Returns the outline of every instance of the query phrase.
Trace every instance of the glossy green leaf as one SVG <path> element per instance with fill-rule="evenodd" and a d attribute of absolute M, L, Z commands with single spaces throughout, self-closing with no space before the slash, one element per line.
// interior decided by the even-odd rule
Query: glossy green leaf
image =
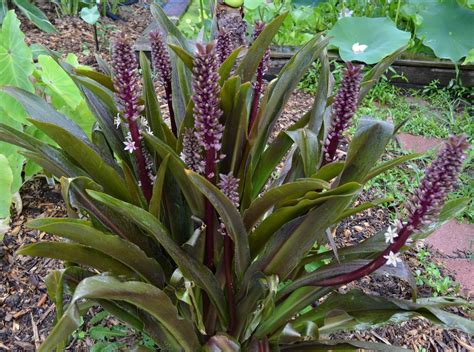
<path fill-rule="evenodd" d="M 386 344 L 363 341 L 349 340 L 336 340 L 332 339 L 330 340 L 320 340 L 312 342 L 303 342 L 284 345 L 280 347 L 280 351 L 294 352 L 305 351 L 326 351 L 343 352 L 352 351 L 373 351 L 396 352 L 406 352 L 411 350 Z"/>
<path fill-rule="evenodd" d="M 439 297 L 418 299 L 416 303 L 409 301 L 370 295 L 365 294 L 358 290 L 352 290 L 346 294 L 333 293 L 316 309 L 304 314 L 298 318 L 295 324 L 308 320 L 312 321 L 320 326 L 320 332 L 329 333 L 341 330 L 356 330 L 371 329 L 387 322 L 400 322 L 416 316 L 421 316 L 431 321 L 436 324 L 446 327 L 447 326 L 458 328 L 468 333 L 474 332 L 474 322 L 455 314 L 444 311 L 442 308 L 451 306 L 464 305 L 468 302 L 458 298 Z M 327 316 L 334 311 L 342 311 L 348 314 L 352 319 L 348 321 L 325 326 L 324 321 Z"/>
<path fill-rule="evenodd" d="M 183 161 L 179 157 L 171 148 L 162 141 L 155 137 L 150 135 L 145 135 L 144 139 L 148 142 L 150 146 L 162 159 L 169 155 L 168 169 L 172 174 L 183 193 L 191 209 L 196 216 L 201 216 L 203 213 L 203 205 L 204 203 L 203 198 L 199 191 L 195 188 L 187 176 L 185 172 L 187 168 Z"/>
<path fill-rule="evenodd" d="M 45 14 L 37 7 L 30 1 L 26 0 L 12 0 L 13 3 L 18 7 L 25 17 L 27 17 L 31 21 L 39 28 L 43 31 L 47 33 L 56 33 L 57 31 L 55 27 L 51 24 Z"/>
<path fill-rule="evenodd" d="M 288 135 L 285 131 L 281 131 L 270 145 L 266 149 L 263 153 L 255 169 L 253 177 L 253 187 L 252 200 L 259 194 L 277 165 L 279 164 L 287 152 L 293 144 L 293 140 Z M 309 120 L 310 114 L 307 113 L 287 129 L 287 131 L 294 131 L 305 126 Z"/>
<path fill-rule="evenodd" d="M 192 52 L 191 48 L 188 41 L 175 25 L 168 17 L 161 7 L 158 3 L 154 3 L 150 5 L 152 15 L 157 22 L 159 23 L 160 27 L 167 35 L 171 35 L 176 38 L 180 46 L 188 52 Z"/>
<path fill-rule="evenodd" d="M 160 219 L 161 206 L 163 195 L 163 187 L 169 159 L 170 155 L 167 155 L 162 161 L 156 174 L 156 179 L 153 186 L 152 198 L 151 198 L 149 206 L 149 212 L 155 216 L 156 218 Z"/>
<path fill-rule="evenodd" d="M 271 43 L 278 30 L 289 13 L 283 13 L 274 19 L 273 21 L 266 25 L 264 29 L 255 41 L 251 45 L 247 53 L 240 63 L 235 72 L 241 77 L 243 83 L 251 80 L 255 74 L 256 70 L 264 55 L 266 50 Z"/>
<path fill-rule="evenodd" d="M 316 171 L 316 167 L 318 162 L 319 150 L 319 143 L 317 135 L 309 129 L 300 129 L 295 131 L 287 131 L 287 133 L 293 140 L 298 147 L 301 158 L 303 162 L 304 172 L 305 177 L 309 177 Z"/>
<path fill-rule="evenodd" d="M 261 109 L 254 126 L 251 131 L 250 140 L 253 144 L 253 148 L 252 155 L 258 159 L 263 151 L 272 130 L 278 118 L 284 109 L 287 102 L 303 75 L 319 55 L 328 43 L 329 39 L 323 39 L 318 35 L 301 48 L 287 63 L 280 72 L 279 76 L 275 83 L 267 89 L 268 101 L 264 109 Z"/>
<path fill-rule="evenodd" d="M 135 272 L 125 265 L 109 256 L 101 252 L 90 247 L 74 243 L 52 242 L 41 242 L 24 245 L 17 252 L 18 254 L 39 257 L 53 258 L 80 264 L 106 272 L 110 271 L 119 275 L 124 275 L 130 277 L 136 276 Z"/>
<path fill-rule="evenodd" d="M 377 206 L 381 204 L 387 203 L 393 201 L 393 198 L 383 198 L 381 199 L 377 199 L 373 201 L 365 202 L 355 207 L 346 209 L 341 215 L 341 216 L 334 220 L 335 225 L 336 224 L 338 223 L 342 220 L 346 218 L 355 214 L 360 213 L 366 210 Z"/>
<path fill-rule="evenodd" d="M 88 246 L 109 256 L 126 265 L 140 275 L 150 283 L 161 288 L 164 286 L 165 276 L 162 268 L 154 259 L 150 258 L 140 249 L 134 244 L 109 233 L 105 233 L 94 228 L 88 221 L 71 219 L 39 219 L 33 220 L 28 223 L 28 227 L 34 228 L 49 233 L 71 240 L 80 244 Z"/>
<path fill-rule="evenodd" d="M 308 178 L 289 183 L 270 189 L 261 196 L 253 201 L 248 209 L 243 213 L 243 219 L 246 229 L 250 230 L 265 213 L 269 209 L 282 201 L 290 199 L 295 199 L 305 195 L 308 191 L 315 190 L 328 189 L 330 185 L 324 181 L 316 179 Z"/>
<path fill-rule="evenodd" d="M 180 317 L 176 308 L 170 299 L 164 292 L 153 286 L 142 282 L 122 282 L 111 276 L 105 276 L 101 277 L 93 277 L 85 279 L 77 286 L 71 303 L 62 318 L 42 345 L 40 351 L 50 351 L 58 344 L 64 341 L 81 323 L 76 302 L 85 299 L 104 299 L 122 301 L 129 303 L 149 313 L 168 330 L 171 335 L 174 336 L 185 351 L 195 351 L 199 345 L 197 337 L 194 332 L 193 327 L 190 323 Z"/>
<path fill-rule="evenodd" d="M 312 178 L 321 179 L 329 182 L 340 174 L 344 168 L 344 162 L 334 162 L 325 165 L 318 170 L 313 176 L 312 174 Z"/>
<path fill-rule="evenodd" d="M 357 61 L 369 64 L 377 63 L 400 48 L 406 45 L 410 39 L 410 33 L 399 30 L 392 21 L 392 20 L 386 17 L 377 18 L 359 17 L 344 17 L 339 19 L 332 29 L 328 32 L 328 36 L 332 36 L 331 44 L 339 48 L 339 54 L 344 61 Z M 357 48 L 358 44 L 366 47 Z M 377 27 L 376 31 L 372 30 Z"/>
<path fill-rule="evenodd" d="M 183 273 L 191 280 L 195 282 L 199 287 L 207 292 L 211 300 L 217 308 L 221 321 L 224 325 L 227 324 L 227 314 L 224 296 L 215 277 L 210 270 L 201 263 L 186 254 L 171 238 L 167 230 L 153 215 L 142 209 L 121 201 L 103 193 L 92 191 L 87 192 L 95 199 L 101 202 L 122 215 L 139 226 L 155 238 L 159 242 L 180 268 Z"/>
<path fill-rule="evenodd" d="M 370 171 L 363 182 L 365 182 L 364 183 L 373 178 L 383 173 L 388 170 L 401 164 L 407 161 L 419 158 L 420 157 L 424 155 L 421 153 L 414 153 L 412 154 L 404 155 L 387 161 L 378 166 L 377 166 Z"/>
<path fill-rule="evenodd" d="M 330 200 L 339 198 L 343 199 L 354 195 L 359 189 L 360 184 L 354 183 L 349 183 L 343 186 L 324 192 L 320 192 L 308 191 L 301 200 L 293 199 L 280 203 L 281 207 L 276 210 L 260 224 L 255 229 L 250 235 L 249 239 L 252 252 L 254 254 L 258 253 L 263 246 L 271 239 L 271 237 L 277 230 L 290 221 L 304 214 L 318 205 Z"/>
<path fill-rule="evenodd" d="M 394 127 L 390 123 L 365 117 L 360 119 L 355 135 L 350 143 L 345 164 L 340 179 L 339 184 L 343 184 L 350 181 L 363 182 L 374 165 L 378 160 L 384 151 L 387 144 L 392 137 Z"/>
<path fill-rule="evenodd" d="M 95 25 L 100 17 L 100 13 L 98 9 L 97 5 L 95 5 L 91 7 L 83 7 L 80 12 L 80 17 L 87 23 L 91 25 Z"/>
<path fill-rule="evenodd" d="M 194 59 L 192 55 L 180 46 L 172 44 L 167 45 L 169 46 L 190 71 L 191 70 L 193 69 L 193 61 Z"/>
<path fill-rule="evenodd" d="M 219 214 L 226 228 L 234 243 L 235 251 L 234 249 L 235 269 L 237 277 L 242 277 L 250 262 L 250 253 L 247 232 L 243 223 L 239 212 L 230 199 L 225 196 L 219 189 L 203 177 L 200 175 L 191 171 L 188 171 L 188 176 L 214 207 Z"/>

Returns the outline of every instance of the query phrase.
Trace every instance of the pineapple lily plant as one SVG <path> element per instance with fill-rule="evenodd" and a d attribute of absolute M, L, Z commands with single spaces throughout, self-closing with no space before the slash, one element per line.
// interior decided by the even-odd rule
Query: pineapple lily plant
<path fill-rule="evenodd" d="M 149 335 L 162 351 L 290 351 L 361 348 L 395 350 L 399 348 L 358 341 L 328 340 L 328 334 L 342 330 L 366 328 L 419 315 L 441 325 L 474 332 L 473 322 L 443 310 L 447 306 L 467 304 L 461 299 L 440 297 L 408 301 L 365 294 L 357 289 L 341 295 L 337 288 L 367 275 L 389 275 L 412 282 L 411 275 L 399 254 L 408 248 L 407 241 L 423 238 L 465 206 L 467 199 L 445 200 L 458 178 L 468 146 L 465 136 L 453 136 L 448 140 L 427 172 L 418 190 L 406 190 L 415 194 L 396 224 L 357 245 L 337 248 L 333 237 L 334 229 L 347 217 L 388 201 L 384 199 L 353 205 L 368 180 L 418 155 L 412 154 L 382 163 L 378 161 L 398 128 L 387 122 L 364 117 L 360 120 L 343 161 L 339 153 L 342 137 L 364 95 L 400 52 L 386 58 L 363 76 L 362 67 L 348 62 L 341 87 L 333 87 L 326 50 L 328 40 L 320 34 L 303 46 L 282 70 L 279 76 L 265 87 L 262 80 L 268 61 L 268 47 L 286 15 L 281 15 L 268 25 L 258 24 L 246 52 L 240 47 L 222 48 L 222 43 L 199 43 L 193 48 L 156 5 L 152 10 L 163 31 L 152 34 L 152 65 L 142 52 L 138 61 L 125 37 L 116 37 L 112 50 L 113 64 L 100 72 L 82 68 L 75 69 L 60 61 L 80 88 L 97 120 L 90 139 L 79 127 L 40 98 L 19 88 L 3 87 L 2 91 L 17 99 L 27 111 L 33 124 L 56 142 L 52 145 L 0 124 L 0 139 L 24 148 L 22 153 L 60 180 L 69 218 L 31 220 L 29 226 L 67 240 L 35 243 L 22 247 L 18 254 L 54 258 L 68 262 L 64 269 L 51 272 L 46 279 L 48 291 L 57 308 L 57 321 L 41 350 L 62 350 L 90 306 L 98 305 L 130 326 Z M 272 136 L 274 126 L 303 74 L 317 58 L 322 63 L 320 82 L 312 109 L 286 130 Z M 161 111 L 154 84 L 152 66 L 166 95 L 166 109 Z M 310 263 L 318 263 L 318 270 L 305 270 Z"/>

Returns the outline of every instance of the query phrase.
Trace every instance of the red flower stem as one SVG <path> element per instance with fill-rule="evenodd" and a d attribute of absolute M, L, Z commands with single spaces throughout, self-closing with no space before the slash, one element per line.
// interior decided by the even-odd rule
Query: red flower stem
<path fill-rule="evenodd" d="M 226 285 L 227 300 L 230 320 L 229 321 L 228 333 L 232 335 L 234 332 L 236 320 L 236 312 L 234 292 L 233 277 L 232 271 L 233 253 L 233 244 L 232 240 L 228 234 L 226 233 L 224 237 L 224 265 Z"/>
<path fill-rule="evenodd" d="M 249 121 L 249 126 L 248 130 L 250 134 L 250 132 L 252 128 L 258 114 L 258 111 L 260 99 L 260 89 L 255 89 L 254 92 L 252 103 L 251 111 Z M 263 83 L 260 81 L 258 81 L 258 77 L 257 76 L 257 83 L 259 86 Z"/>
<path fill-rule="evenodd" d="M 205 203 L 205 219 L 204 219 L 206 226 L 206 264 L 211 271 L 215 270 L 214 269 L 214 209 L 211 203 L 206 198 Z M 206 153 L 205 176 L 210 182 L 214 184 L 215 178 L 216 163 L 215 158 L 216 153 L 214 148 L 209 148 Z"/>
<path fill-rule="evenodd" d="M 171 124 L 172 131 L 175 136 L 178 136 L 177 126 L 176 124 L 175 117 L 172 100 L 172 91 L 171 82 L 166 82 L 165 85 L 165 93 L 169 112 Z"/>
<path fill-rule="evenodd" d="M 146 161 L 142 149 L 140 135 L 138 127 L 136 121 L 130 118 L 128 120 L 129 130 L 136 149 L 134 150 L 134 154 L 137 165 L 139 179 L 141 184 L 141 188 L 146 199 L 148 204 L 152 196 L 152 188 L 151 181 L 148 174 L 146 167 Z M 132 117 L 131 113 L 127 114 Z"/>
<path fill-rule="evenodd" d="M 396 241 L 390 245 L 375 259 L 366 265 L 354 271 L 312 283 L 315 286 L 336 286 L 346 284 L 361 278 L 372 273 L 384 265 L 388 261 L 383 257 L 388 255 L 390 252 L 397 253 L 405 244 L 409 237 L 413 232 L 412 227 L 407 224 L 399 231 L 399 235 Z M 421 217 L 417 218 L 410 225 L 418 226 L 421 222 Z"/>

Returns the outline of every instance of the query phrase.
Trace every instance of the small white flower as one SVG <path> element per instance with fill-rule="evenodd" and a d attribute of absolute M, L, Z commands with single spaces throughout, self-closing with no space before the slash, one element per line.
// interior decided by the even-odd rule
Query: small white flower
<path fill-rule="evenodd" d="M 150 127 L 147 127 L 146 129 L 146 133 L 150 135 L 153 135 L 153 132 Z"/>
<path fill-rule="evenodd" d="M 354 11 L 347 9 L 349 8 L 345 8 L 339 12 L 338 20 L 339 19 L 340 19 L 344 17 L 352 17 L 352 16 L 354 12 Z"/>
<path fill-rule="evenodd" d="M 384 256 L 385 259 L 387 259 L 386 264 L 387 265 L 391 265 L 395 267 L 397 267 L 397 263 L 401 263 L 402 261 L 399 257 L 399 253 L 393 253 L 391 250 L 388 255 Z"/>
<path fill-rule="evenodd" d="M 119 128 L 121 124 L 121 119 L 119 114 L 118 113 L 114 119 L 114 124 L 116 128 Z"/>
<path fill-rule="evenodd" d="M 388 243 L 392 244 L 394 243 L 394 239 L 398 237 L 397 228 L 391 228 L 391 226 L 389 226 L 386 233 L 385 234 L 385 242 Z"/>
<path fill-rule="evenodd" d="M 130 139 L 128 139 L 124 142 L 123 142 L 125 145 L 124 151 L 129 151 L 129 153 L 133 153 L 133 151 L 137 150 L 137 148 L 134 141 Z"/>
<path fill-rule="evenodd" d="M 352 49 L 353 53 L 358 54 L 362 53 L 366 50 L 368 46 L 364 44 L 361 44 L 357 42 L 352 45 Z"/>

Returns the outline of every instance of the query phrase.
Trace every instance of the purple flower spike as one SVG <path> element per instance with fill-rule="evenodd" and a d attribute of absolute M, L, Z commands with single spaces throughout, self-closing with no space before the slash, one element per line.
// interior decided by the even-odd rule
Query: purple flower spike
<path fill-rule="evenodd" d="M 134 52 L 131 46 L 121 34 L 113 43 L 112 57 L 114 72 L 113 82 L 116 93 L 116 98 L 121 108 L 123 117 L 127 120 L 129 132 L 125 146 L 126 150 L 134 154 L 136 162 L 138 175 L 141 187 L 145 198 L 150 201 L 152 193 L 151 180 L 148 174 L 146 160 L 142 146 L 140 133 L 137 121 L 143 108 L 139 104 L 139 99 L 141 95 L 140 78 L 138 71 L 138 63 Z"/>
<path fill-rule="evenodd" d="M 449 192 L 453 191 L 456 184 L 469 148 L 466 136 L 453 136 L 448 139 L 443 149 L 439 152 L 437 157 L 426 171 L 421 183 L 412 200 L 408 202 L 407 206 L 408 214 L 408 220 L 406 224 L 400 224 L 397 234 L 392 236 L 393 240 L 388 242 L 392 243 L 376 258 L 366 265 L 352 272 L 326 279 L 313 283 L 315 286 L 333 286 L 345 284 L 370 274 L 385 264 L 396 266 L 400 261 L 398 252 L 406 243 L 410 236 L 420 230 L 424 226 L 437 218 L 445 202 L 447 196 Z"/>
<path fill-rule="evenodd" d="M 437 157 L 426 171 L 419 188 L 412 199 L 408 202 L 406 207 L 409 213 L 408 222 L 406 226 L 412 231 L 417 230 L 424 224 L 428 224 L 433 220 L 437 219 L 448 194 L 453 191 L 462 168 L 462 164 L 466 156 L 469 145 L 466 136 L 453 136 L 448 139 L 444 148 L 439 152 Z"/>
<path fill-rule="evenodd" d="M 229 198 L 236 208 L 238 208 L 240 200 L 239 199 L 238 186 L 239 188 L 239 179 L 233 176 L 232 173 L 227 174 L 229 175 L 219 174 L 220 180 L 217 185 L 224 194 Z"/>
<path fill-rule="evenodd" d="M 205 45 L 197 44 L 197 52 L 194 60 L 193 77 L 193 89 L 194 93 L 192 99 L 194 103 L 195 133 L 197 139 L 206 152 L 205 165 L 205 174 L 208 179 L 212 180 L 215 176 L 215 165 L 219 158 L 218 153 L 221 148 L 221 141 L 224 127 L 219 120 L 222 114 L 219 104 L 219 95 L 220 91 L 217 56 L 213 43 Z"/>
<path fill-rule="evenodd" d="M 251 112 L 249 122 L 249 130 L 251 129 L 256 118 L 258 113 L 258 109 L 260 104 L 260 98 L 263 91 L 263 77 L 267 71 L 269 66 L 270 58 L 270 49 L 267 48 L 261 61 L 257 69 L 256 74 L 256 80 L 253 84 L 254 93 L 253 98 Z M 264 29 L 266 25 L 262 22 L 258 21 L 255 23 L 253 35 L 254 42 Z"/>
<path fill-rule="evenodd" d="M 357 108 L 360 85 L 362 78 L 362 65 L 356 66 L 349 62 L 348 62 L 341 85 L 336 95 L 332 108 L 332 119 L 326 140 L 323 147 L 323 161 L 322 166 L 333 161 L 334 161 L 337 149 L 341 140 L 343 131 L 348 127 L 349 123 Z"/>
<path fill-rule="evenodd" d="M 182 158 L 188 167 L 195 172 L 202 174 L 204 173 L 204 162 L 202 159 L 202 147 L 196 137 L 194 129 L 186 128 L 184 133 L 183 140 Z"/>
<path fill-rule="evenodd" d="M 219 66 L 227 59 L 235 48 L 235 47 L 232 34 L 230 31 L 226 31 L 220 30 L 217 36 L 216 43 L 216 50 L 218 58 Z"/>
<path fill-rule="evenodd" d="M 172 71 L 170 57 L 164 40 L 161 33 L 158 31 L 150 32 L 151 52 L 152 63 L 155 70 L 158 74 L 159 79 L 164 88 L 170 116 L 172 130 L 175 135 L 177 135 L 177 129 L 172 102 L 172 90 L 171 79 Z"/>

